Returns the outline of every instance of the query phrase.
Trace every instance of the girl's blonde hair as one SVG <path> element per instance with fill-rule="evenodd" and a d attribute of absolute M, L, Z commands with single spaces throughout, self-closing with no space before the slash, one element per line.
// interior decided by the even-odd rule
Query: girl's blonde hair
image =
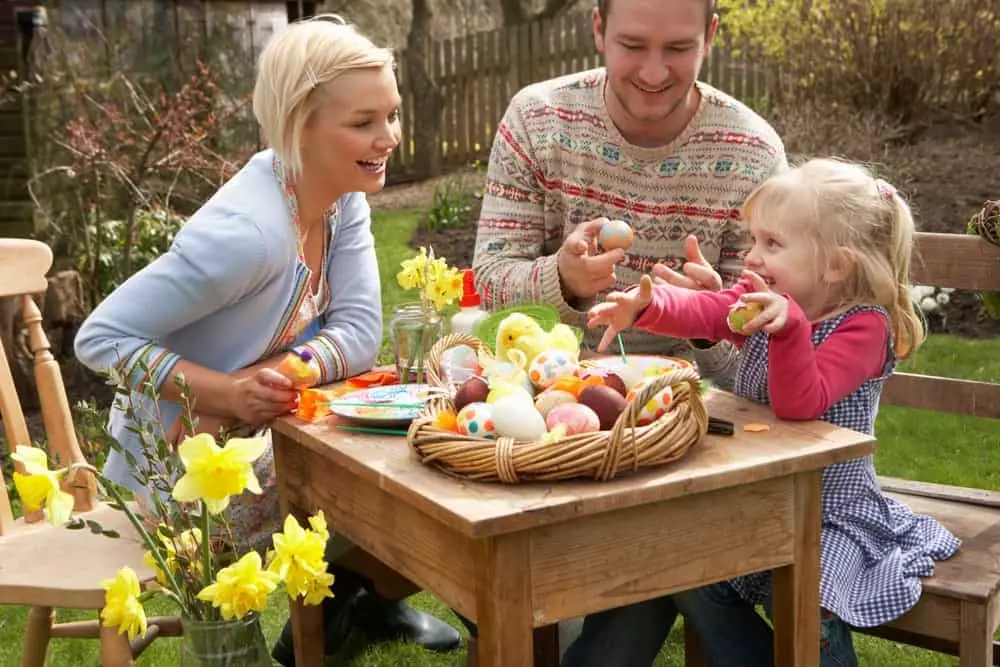
<path fill-rule="evenodd" d="M 299 177 L 302 169 L 301 144 L 303 128 L 317 105 L 316 89 L 347 71 L 362 68 L 379 68 L 395 64 L 390 50 L 377 47 L 337 14 L 322 14 L 293 24 L 273 36 L 260 55 L 253 99 L 254 114 L 269 144 L 282 162 L 287 173 L 293 178 Z"/>
<path fill-rule="evenodd" d="M 854 267 L 839 289 L 840 306 L 869 305 L 883 306 L 889 311 L 893 335 L 893 348 L 898 358 L 908 357 L 919 348 L 926 336 L 924 322 L 913 302 L 908 288 L 911 257 L 914 243 L 915 227 L 911 210 L 893 186 L 875 177 L 866 167 L 832 158 L 810 160 L 768 180 L 751 193 L 744 206 L 744 219 L 768 227 L 794 225 L 794 231 L 806 234 L 816 240 L 817 266 L 825 267 L 843 248 L 853 257 Z"/>

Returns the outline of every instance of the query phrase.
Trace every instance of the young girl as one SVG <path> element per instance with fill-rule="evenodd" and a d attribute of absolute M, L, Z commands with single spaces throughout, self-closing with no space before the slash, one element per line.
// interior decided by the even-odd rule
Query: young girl
<path fill-rule="evenodd" d="M 873 177 L 864 167 L 830 159 L 815 159 L 764 182 L 745 202 L 744 215 L 752 241 L 743 278 L 731 288 L 717 292 L 687 290 L 643 278 L 638 289 L 614 293 L 590 311 L 588 326 L 608 326 L 599 348 L 603 350 L 618 331 L 632 325 L 664 336 L 730 340 L 740 349 L 734 393 L 771 406 L 778 418 L 820 420 L 872 434 L 882 387 L 898 360 L 914 353 L 925 337 L 923 326 L 906 287 L 915 226 L 908 206 L 889 183 Z M 960 542 L 932 518 L 917 514 L 880 493 L 872 456 L 826 467 L 823 476 L 821 545 L 822 665 L 856 665 L 849 628 L 881 625 L 903 614 L 917 602 L 921 591 L 920 577 L 932 574 L 934 561 L 951 557 Z M 762 603 L 770 614 L 770 573 L 759 573 L 675 596 L 676 605 L 698 632 L 713 665 L 772 665 L 771 630 L 751 606 Z M 763 309 L 735 333 L 728 322 L 730 310 L 757 303 Z"/>

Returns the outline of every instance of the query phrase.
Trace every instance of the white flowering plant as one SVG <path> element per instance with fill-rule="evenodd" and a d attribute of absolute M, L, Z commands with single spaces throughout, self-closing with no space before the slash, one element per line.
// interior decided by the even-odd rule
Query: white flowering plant
<path fill-rule="evenodd" d="M 954 288 L 950 288 L 922 285 L 914 285 L 910 287 L 911 299 L 916 306 L 925 316 L 934 315 L 942 317 L 946 316 L 946 306 L 949 304 Z"/>

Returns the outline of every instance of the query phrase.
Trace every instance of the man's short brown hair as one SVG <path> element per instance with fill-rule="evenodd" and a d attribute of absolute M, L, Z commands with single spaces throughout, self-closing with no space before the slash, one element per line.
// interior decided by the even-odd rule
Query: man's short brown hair
<path fill-rule="evenodd" d="M 597 7 L 602 26 L 606 25 L 607 17 L 612 0 L 597 0 Z M 706 23 L 706 33 L 710 27 L 717 8 L 717 0 L 706 0 L 706 8 L 707 12 Z"/>

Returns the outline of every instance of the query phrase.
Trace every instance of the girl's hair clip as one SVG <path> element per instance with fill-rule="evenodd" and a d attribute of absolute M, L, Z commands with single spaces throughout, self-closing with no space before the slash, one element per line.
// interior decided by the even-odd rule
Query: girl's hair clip
<path fill-rule="evenodd" d="M 312 66 L 307 64 L 305 72 L 307 79 L 310 85 L 310 89 L 314 89 L 318 86 L 318 81 L 313 69 Z"/>
<path fill-rule="evenodd" d="M 875 180 L 879 195 L 882 200 L 889 201 L 897 194 L 897 190 L 893 185 L 882 179 L 879 178 Z"/>

